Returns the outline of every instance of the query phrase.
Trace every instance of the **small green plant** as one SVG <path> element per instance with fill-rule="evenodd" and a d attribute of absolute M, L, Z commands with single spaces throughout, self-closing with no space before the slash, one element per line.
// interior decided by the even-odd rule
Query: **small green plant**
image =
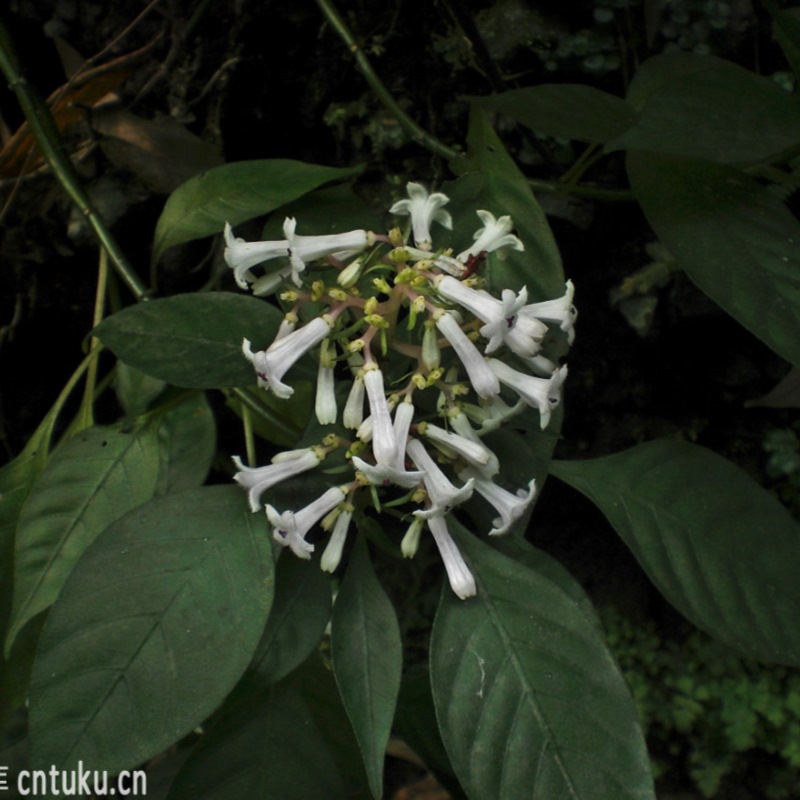
<path fill-rule="evenodd" d="M 653 620 L 635 624 L 617 609 L 609 608 L 601 612 L 609 644 L 632 691 L 644 727 L 656 776 L 664 778 L 686 775 L 705 797 L 726 797 L 725 788 L 734 780 L 755 784 L 754 774 L 763 796 L 772 800 L 795 797 L 800 789 L 800 670 L 771 666 L 742 657 L 687 624 L 679 636 L 663 640 Z"/>

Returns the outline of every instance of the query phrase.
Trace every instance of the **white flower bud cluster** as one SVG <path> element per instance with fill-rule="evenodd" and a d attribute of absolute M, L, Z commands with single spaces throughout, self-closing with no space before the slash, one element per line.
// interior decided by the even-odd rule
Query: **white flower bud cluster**
<path fill-rule="evenodd" d="M 545 334 L 557 327 L 571 344 L 576 316 L 571 281 L 560 298 L 529 304 L 527 288 L 503 290 L 499 299 L 486 290 L 478 270 L 488 254 L 506 248 L 524 250 L 522 241 L 512 233 L 512 218 L 477 210 L 483 226 L 474 235 L 474 245 L 457 255 L 433 249 L 432 223 L 449 228 L 453 225 L 444 193 L 430 193 L 420 184 L 408 183 L 409 198 L 393 204 L 390 213 L 410 217 L 407 237 L 397 228 L 384 235 L 362 230 L 323 236 L 298 236 L 294 218 L 285 220 L 283 241 L 245 242 L 225 226 L 225 257 L 239 285 L 262 295 L 290 282 L 281 297 L 290 307 L 275 339 L 263 350 L 255 350 L 250 340 L 243 341 L 243 354 L 253 363 L 259 386 L 286 400 L 295 391 L 283 378 L 300 358 L 312 351 L 318 359 L 315 417 L 331 430 L 318 445 L 278 454 L 270 465 L 250 469 L 236 457 L 236 481 L 247 489 L 252 510 L 260 510 L 263 493 L 283 480 L 313 469 L 327 459 L 352 469 L 351 480 L 331 487 L 303 509 L 279 511 L 267 503 L 266 512 L 276 540 L 302 558 L 309 558 L 315 547 L 306 537 L 316 525 L 332 532 L 320 566 L 332 572 L 339 564 L 351 519 L 370 503 L 390 502 L 393 514 L 405 501 L 410 505 L 410 527 L 400 546 L 404 556 L 413 557 L 426 525 L 441 553 L 452 589 L 462 599 L 476 594 L 476 582 L 447 529 L 447 516 L 476 493 L 497 511 L 490 535 L 502 535 L 525 514 L 535 494 L 535 481 L 511 492 L 497 483 L 500 462 L 483 438 L 528 406 L 537 410 L 544 430 L 559 399 L 568 368 L 554 364 L 540 352 Z M 301 326 L 302 308 L 310 303 L 324 310 Z M 252 268 L 278 259 L 277 268 L 257 277 Z M 349 391 L 336 393 L 342 378 L 349 382 Z M 312 282 L 309 267 L 322 269 Z"/>

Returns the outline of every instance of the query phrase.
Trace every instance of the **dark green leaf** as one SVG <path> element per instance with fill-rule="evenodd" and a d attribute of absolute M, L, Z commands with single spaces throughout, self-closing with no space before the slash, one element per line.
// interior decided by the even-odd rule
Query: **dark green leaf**
<path fill-rule="evenodd" d="M 25 623 L 54 602 L 65 580 L 83 552 L 105 528 L 131 509 L 151 498 L 155 489 L 158 466 L 158 447 L 154 432 L 149 427 L 126 433 L 118 427 L 98 427 L 87 429 L 76 435 L 57 450 L 35 483 L 21 511 L 15 553 L 14 600 L 6 647 L 8 653 L 16 635 Z"/>
<path fill-rule="evenodd" d="M 11 609 L 13 596 L 15 539 L 20 512 L 37 477 L 44 467 L 46 462 L 49 442 L 56 416 L 50 413 L 37 429 L 22 452 L 14 460 L 0 468 L 0 632 L 5 640 L 7 622 Z"/>
<path fill-rule="evenodd" d="M 316 165 L 291 160 L 275 159 L 237 162 L 214 168 L 188 181 L 170 195 L 156 227 L 153 251 L 153 263 L 157 261 L 168 247 L 187 241 L 222 232 L 225 221 L 232 225 L 267 213 L 327 183 L 352 177 L 360 172 L 361 167 L 342 169 Z"/>
<path fill-rule="evenodd" d="M 635 110 L 620 98 L 587 85 L 579 84 L 541 84 L 537 86 L 517 89 L 484 97 L 468 98 L 483 109 L 502 113 L 538 132 L 557 137 L 595 143 L 603 143 L 619 135 L 635 122 Z"/>
<path fill-rule="evenodd" d="M 241 705 L 222 719 L 202 740 L 179 773 L 168 795 L 168 800 L 311 800 L 342 800 L 346 795 L 342 781 L 327 744 L 302 696 L 297 690 L 287 686 L 282 686 L 263 697 Z"/>
<path fill-rule="evenodd" d="M 780 355 L 795 364 L 800 364 L 800 224 L 776 197 L 752 178 L 730 167 L 646 153 L 628 153 L 628 171 L 632 187 L 650 223 L 679 265 L 700 289 Z"/>
<path fill-rule="evenodd" d="M 480 209 L 488 210 L 496 216 L 511 215 L 517 232 L 525 247 L 524 253 L 510 250 L 501 258 L 493 254 L 489 258 L 489 267 L 482 271 L 492 285 L 499 288 L 516 288 L 527 285 L 531 302 L 558 297 L 564 293 L 564 276 L 559 253 L 547 221 L 525 178 L 509 155 L 481 109 L 473 107 L 468 138 L 469 152 L 466 158 L 455 159 L 450 166 L 462 177 L 444 189 L 452 201 L 447 208 L 451 211 L 458 238 L 452 242 L 457 253 L 471 245 L 473 232 L 483 226 L 475 212 Z M 447 237 L 437 235 L 437 244 L 447 242 Z"/>
<path fill-rule="evenodd" d="M 199 725 L 221 702 L 240 677 L 252 657 L 272 602 L 274 565 L 262 515 L 252 515 L 238 488 L 225 486 L 195 489 L 158 498 L 132 511 L 109 528 L 84 555 L 67 582 L 46 623 L 40 641 L 30 692 L 30 729 L 33 765 L 70 768 L 80 760 L 96 769 L 117 773 L 157 754 Z"/>
<path fill-rule="evenodd" d="M 394 727 L 402 738 L 423 761 L 427 767 L 440 776 L 454 777 L 454 773 L 439 733 L 431 691 L 429 671 L 426 664 L 415 664 L 403 675 Z"/>
<path fill-rule="evenodd" d="M 114 382 L 117 398 L 126 415 L 130 419 L 134 419 L 147 411 L 152 403 L 164 390 L 166 386 L 165 382 L 153 377 L 119 360 L 116 365 Z"/>
<path fill-rule="evenodd" d="M 669 54 L 655 57 L 642 77 L 634 80 L 630 94 L 640 99 L 646 94 L 637 122 L 606 146 L 606 150 L 643 150 L 703 159 L 723 163 L 750 163 L 772 158 L 800 144 L 800 98 L 787 93 L 773 81 L 756 75 L 730 62 L 711 57 Z"/>
<path fill-rule="evenodd" d="M 159 469 L 156 493 L 163 494 L 202 485 L 208 475 L 216 450 L 216 427 L 214 417 L 205 394 L 198 392 L 165 413 L 157 420 L 157 432 L 159 447 Z"/>
<path fill-rule="evenodd" d="M 773 21 L 775 37 L 780 45 L 796 76 L 800 76 L 800 8 L 795 7 L 780 11 L 774 16 Z"/>
<path fill-rule="evenodd" d="M 317 235 L 334 234 L 356 229 L 365 229 L 383 233 L 385 227 L 381 219 L 353 190 L 351 186 L 345 184 L 316 190 L 276 210 L 270 217 L 263 231 L 264 240 L 283 239 L 283 222 L 286 217 L 293 217 L 297 219 L 298 225 L 297 232 L 302 235 Z"/>
<path fill-rule="evenodd" d="M 749 657 L 800 666 L 800 528 L 781 504 L 729 461 L 699 446 L 680 442 L 654 441 L 609 457 L 575 462 L 554 462 L 552 473 L 576 488 L 598 505 L 664 596 L 698 627 Z"/>
<path fill-rule="evenodd" d="M 275 597 L 271 613 L 251 666 L 267 684 L 276 683 L 307 659 L 320 642 L 330 617 L 331 605 L 330 577 L 320 570 L 318 561 L 306 561 L 296 558 L 291 553 L 284 553 L 278 560 L 276 567 Z"/>
<path fill-rule="evenodd" d="M 127 308 L 103 321 L 93 333 L 122 360 L 148 374 L 178 386 L 190 388 L 222 388 L 255 383 L 253 365 L 242 354 L 242 340 L 251 339 L 254 350 L 266 347 L 277 332 L 282 316 L 276 307 L 263 300 L 233 293 L 219 292 L 206 294 L 188 294 L 155 300 Z"/>
<path fill-rule="evenodd" d="M 402 651 L 399 628 L 395 613 L 374 572 L 363 537 L 359 537 L 351 555 L 346 574 L 334 606 L 332 621 L 332 661 L 337 684 L 365 763 L 371 791 L 375 799 L 382 796 L 384 758 L 399 690 L 402 666 Z"/>
<path fill-rule="evenodd" d="M 478 587 L 478 596 L 462 602 L 446 587 L 435 621 L 431 644 L 431 679 L 440 729 L 451 763 L 471 800 L 570 798 L 576 800 L 613 800 L 654 798 L 648 758 L 632 699 L 598 629 L 572 597 L 542 575 L 494 551 L 454 524 L 453 533 L 475 576 Z"/>

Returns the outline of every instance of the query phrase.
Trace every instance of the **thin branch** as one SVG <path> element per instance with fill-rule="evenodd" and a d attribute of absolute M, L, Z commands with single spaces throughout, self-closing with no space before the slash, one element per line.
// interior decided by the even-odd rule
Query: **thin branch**
<path fill-rule="evenodd" d="M 400 125 L 412 139 L 422 145 L 435 154 L 450 160 L 463 155 L 423 129 L 401 108 L 375 71 L 339 12 L 331 0 L 315 0 L 329 22 L 353 54 L 358 68 L 382 103 L 395 117 Z M 587 185 L 566 186 L 559 181 L 551 181 L 533 178 L 525 178 L 534 191 L 572 195 L 585 198 L 612 201 L 627 201 L 635 198 L 630 190 L 609 189 Z"/>
<path fill-rule="evenodd" d="M 433 153 L 449 160 L 458 157 L 459 153 L 419 126 L 399 105 L 373 69 L 367 57 L 356 41 L 352 33 L 331 0 L 315 0 L 322 12 L 353 54 L 358 68 L 380 100 L 395 117 L 402 128 L 413 140 L 423 145 Z"/>
<path fill-rule="evenodd" d="M 54 174 L 73 202 L 88 221 L 101 245 L 106 251 L 117 272 L 138 300 L 146 299 L 146 290 L 111 234 L 98 215 L 81 185 L 73 164 L 63 149 L 58 130 L 47 105 L 20 72 L 8 32 L 0 20 L 0 69 L 8 81 L 10 87 L 15 93 L 35 139 Z"/>

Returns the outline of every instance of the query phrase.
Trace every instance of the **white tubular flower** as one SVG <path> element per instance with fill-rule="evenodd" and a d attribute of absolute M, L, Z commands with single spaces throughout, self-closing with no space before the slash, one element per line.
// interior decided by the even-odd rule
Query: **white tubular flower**
<path fill-rule="evenodd" d="M 343 507 L 336 520 L 334 528 L 321 558 L 320 566 L 323 571 L 333 573 L 339 565 L 354 509 L 350 503 L 346 503 Z"/>
<path fill-rule="evenodd" d="M 510 216 L 505 215 L 496 219 L 491 212 L 479 209 L 476 213 L 484 224 L 483 228 L 479 229 L 474 236 L 475 241 L 472 246 L 458 255 L 458 260 L 464 262 L 469 258 L 483 252 L 489 253 L 504 247 L 508 246 L 518 251 L 524 251 L 524 245 L 518 237 L 510 233 L 513 224 Z"/>
<path fill-rule="evenodd" d="M 455 454 L 474 466 L 486 468 L 492 460 L 493 454 L 478 438 L 472 439 L 444 429 L 434 424 L 427 423 L 419 426 L 419 433 L 430 440 L 435 445 L 444 451 L 447 455 Z"/>
<path fill-rule="evenodd" d="M 284 338 L 295 330 L 297 322 L 297 317 L 293 314 L 287 314 L 281 322 L 277 333 L 273 341 L 273 344 Z"/>
<path fill-rule="evenodd" d="M 372 421 L 372 450 L 377 464 L 391 467 L 396 464 L 397 448 L 392 421 L 387 400 L 384 391 L 384 384 L 382 371 L 373 364 L 368 364 L 364 371 L 364 383 L 369 403 Z"/>
<path fill-rule="evenodd" d="M 363 405 L 365 393 L 364 376 L 363 372 L 359 371 L 354 380 L 347 398 L 343 412 L 343 423 L 346 428 L 355 430 L 359 428 L 363 420 Z"/>
<path fill-rule="evenodd" d="M 395 439 L 397 446 L 396 466 L 402 467 L 405 460 L 405 452 L 411 423 L 413 419 L 414 411 L 414 405 L 410 398 L 406 396 L 405 400 L 397 405 L 393 424 Z"/>
<path fill-rule="evenodd" d="M 475 471 L 470 469 L 459 471 L 459 477 L 463 479 L 474 478 L 476 491 L 493 506 L 500 516 L 492 521 L 494 526 L 489 535 L 502 535 L 508 532 L 511 525 L 523 516 L 529 507 L 535 495 L 535 478 L 528 483 L 528 490 L 520 489 L 515 493 L 510 492 L 491 481 L 486 479 Z"/>
<path fill-rule="evenodd" d="M 530 406 L 539 409 L 541 429 L 545 429 L 550 419 L 552 409 L 559 405 L 561 394 L 561 387 L 567 376 L 567 366 L 565 365 L 556 370 L 550 378 L 541 378 L 524 374 L 508 366 L 503 362 L 496 359 L 489 359 L 488 363 L 501 382 L 511 388 Z"/>
<path fill-rule="evenodd" d="M 251 342 L 245 338 L 243 342 L 243 353 L 254 366 L 258 379 L 259 386 L 267 388 L 284 400 L 292 395 L 294 390 L 282 381 L 283 376 L 294 363 L 313 347 L 320 343 L 330 332 L 332 324 L 326 314 L 314 319 L 304 326 L 273 342 L 266 351 L 253 352 Z"/>
<path fill-rule="evenodd" d="M 421 184 L 409 182 L 406 187 L 410 199 L 399 200 L 390 209 L 391 214 L 410 215 L 415 246 L 422 250 L 429 251 L 432 246 L 430 228 L 433 222 L 437 222 L 448 229 L 452 229 L 452 217 L 443 208 L 449 201 L 448 197 L 441 193 L 434 193 L 429 195 L 427 190 Z"/>
<path fill-rule="evenodd" d="M 226 245 L 224 252 L 224 258 L 229 267 L 233 269 L 235 279 L 240 288 L 247 289 L 248 281 L 252 282 L 256 280 L 255 276 L 250 272 L 250 268 L 258 264 L 281 256 L 285 257 L 289 255 L 289 246 L 287 240 L 249 242 L 234 236 L 230 225 L 225 222 L 224 231 L 224 237 Z"/>
<path fill-rule="evenodd" d="M 458 597 L 463 600 L 476 595 L 477 589 L 475 580 L 450 534 L 443 515 L 439 514 L 428 518 L 427 522 L 444 563 L 451 588 Z"/>
<path fill-rule="evenodd" d="M 573 303 L 574 295 L 574 285 L 570 279 L 566 283 L 565 293 L 561 298 L 528 305 L 520 312 L 526 317 L 555 322 L 559 323 L 560 329 L 566 333 L 568 342 L 571 346 L 575 336 L 574 325 L 577 318 L 577 310 Z"/>
<path fill-rule="evenodd" d="M 476 290 L 449 276 L 443 276 L 436 284 L 437 291 L 445 298 L 464 307 L 484 323 L 480 330 L 481 335 L 489 341 L 486 348 L 486 354 L 492 353 L 505 343 L 516 353 L 523 357 L 531 357 L 537 353 L 542 339 L 547 331 L 547 326 L 542 322 L 529 315 L 522 314 L 527 302 L 527 288 L 523 287 L 516 295 L 510 288 L 503 290 L 501 300 L 482 290 Z"/>
<path fill-rule="evenodd" d="M 499 395 L 492 398 L 487 404 L 480 406 L 472 404 L 463 404 L 462 408 L 468 418 L 480 426 L 476 433 L 481 436 L 498 429 L 509 419 L 522 411 L 526 405 L 523 400 L 518 400 L 514 406 L 509 406 Z"/>
<path fill-rule="evenodd" d="M 304 271 L 307 264 L 331 255 L 338 260 L 345 260 L 365 249 L 375 237 L 364 230 L 355 230 L 344 233 L 312 236 L 303 236 L 296 234 L 296 219 L 287 217 L 284 222 L 284 234 L 288 243 L 290 261 L 292 268 L 292 278 L 297 286 L 301 283 L 299 275 Z"/>
<path fill-rule="evenodd" d="M 283 546 L 288 546 L 299 558 L 308 559 L 314 550 L 313 545 L 305 541 L 305 536 L 311 528 L 345 499 L 345 493 L 340 487 L 332 487 L 310 504 L 297 512 L 287 511 L 280 513 L 271 505 L 267 505 L 266 509 L 267 517 L 274 530 L 273 536 L 276 541 Z"/>
<path fill-rule="evenodd" d="M 337 414 L 337 403 L 335 394 L 334 367 L 325 366 L 321 362 L 319 367 L 317 381 L 315 404 L 315 412 L 318 422 L 323 425 L 332 424 L 336 422 Z"/>
<path fill-rule="evenodd" d="M 434 370 L 440 366 L 441 360 L 440 349 L 438 343 L 438 336 L 434 324 L 429 320 L 425 320 L 421 351 L 421 359 L 424 366 L 429 370 Z"/>
<path fill-rule="evenodd" d="M 452 346 L 461 361 L 476 392 L 481 398 L 489 398 L 499 393 L 500 388 L 497 377 L 488 366 L 486 360 L 474 344 L 465 334 L 458 323 L 452 315 L 446 312 L 442 312 L 435 318 L 436 326 Z"/>
<path fill-rule="evenodd" d="M 331 344 L 330 340 L 326 339 L 322 341 L 315 399 L 315 414 L 319 423 L 323 425 L 335 423 L 338 411 L 335 390 L 334 370 L 335 358 L 335 345 Z"/>
<path fill-rule="evenodd" d="M 356 468 L 363 473 L 370 483 L 377 486 L 396 485 L 409 489 L 418 486 L 425 476 L 424 471 L 405 471 L 405 448 L 414 411 L 413 403 L 406 399 L 397 406 L 393 426 L 397 450 L 395 462 L 390 465 L 381 464 L 371 465 L 357 457 L 353 457 L 353 463 Z"/>
<path fill-rule="evenodd" d="M 472 496 L 474 480 L 468 480 L 462 488 L 456 488 L 428 453 L 424 446 L 418 439 L 408 439 L 407 450 L 417 468 L 425 473 L 423 481 L 431 503 L 431 507 L 427 509 L 414 511 L 414 515 L 422 519 L 428 519 L 433 516 L 448 513 L 456 506 L 465 502 Z"/>
<path fill-rule="evenodd" d="M 371 415 L 363 419 L 363 420 L 356 431 L 356 438 L 367 444 L 372 440 L 373 430 L 373 420 Z"/>
<path fill-rule="evenodd" d="M 233 479 L 247 490 L 250 507 L 253 512 L 258 511 L 261 507 L 260 499 L 263 492 L 275 485 L 289 478 L 316 467 L 322 460 L 315 448 L 307 448 L 293 451 L 293 457 L 266 466 L 254 468 L 245 466 L 237 455 L 232 458 L 238 470 Z"/>
<path fill-rule="evenodd" d="M 499 472 L 499 461 L 496 455 L 483 443 L 478 434 L 472 427 L 468 418 L 462 410 L 457 411 L 459 412 L 450 415 L 449 420 L 451 426 L 456 433 L 469 440 L 481 446 L 489 457 L 485 465 L 475 465 L 482 476 L 490 478 Z"/>
<path fill-rule="evenodd" d="M 376 464 L 372 465 L 355 455 L 352 460 L 355 468 L 364 474 L 370 484 L 377 486 L 387 486 L 391 484 L 410 489 L 418 486 L 425 476 L 423 471 L 408 471 L 402 466 Z"/>
<path fill-rule="evenodd" d="M 275 293 L 292 274 L 291 267 L 286 267 L 275 272 L 271 272 L 256 279 L 253 284 L 252 289 L 253 295 L 261 297 L 270 295 Z"/>

